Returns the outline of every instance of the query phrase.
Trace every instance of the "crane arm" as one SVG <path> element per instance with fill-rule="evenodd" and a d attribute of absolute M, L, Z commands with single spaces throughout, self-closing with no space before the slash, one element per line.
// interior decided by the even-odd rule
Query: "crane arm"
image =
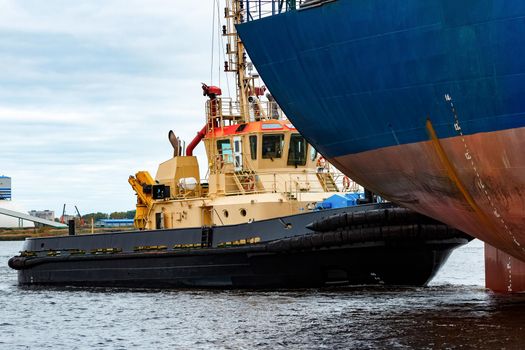
<path fill-rule="evenodd" d="M 151 209 L 153 205 L 152 191 L 146 191 L 148 186 L 153 186 L 155 182 L 149 173 L 145 171 L 140 171 L 134 176 L 129 177 L 128 181 L 133 189 L 137 195 L 137 201 L 135 217 L 134 222 L 135 227 L 141 230 L 145 229 L 148 221 L 148 214 Z"/>
<path fill-rule="evenodd" d="M 128 181 L 133 189 L 136 193 L 138 198 L 142 204 L 147 204 L 148 208 L 152 206 L 153 202 L 152 198 L 151 193 L 146 193 L 144 189 L 144 185 L 151 185 L 151 186 L 155 184 L 155 182 L 149 173 L 145 171 L 141 171 L 136 173 L 135 177 L 133 176 L 129 177 Z"/>

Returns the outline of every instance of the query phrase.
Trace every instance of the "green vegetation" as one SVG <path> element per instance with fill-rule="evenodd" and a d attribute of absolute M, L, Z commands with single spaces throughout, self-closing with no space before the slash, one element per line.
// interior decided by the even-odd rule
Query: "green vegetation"
<path fill-rule="evenodd" d="M 87 222 L 91 222 L 92 217 L 93 218 L 95 223 L 96 221 L 103 219 L 134 219 L 135 214 L 136 210 L 128 210 L 130 211 L 120 212 L 113 212 L 109 214 L 101 212 L 91 213 L 87 213 L 89 214 L 82 215 L 82 219 L 87 223 Z M 57 217 L 53 220 L 56 222 L 60 222 L 60 219 L 61 218 Z"/>
<path fill-rule="evenodd" d="M 135 215 L 136 210 L 129 210 L 131 211 L 121 212 L 114 212 L 109 215 L 109 218 L 112 219 L 133 219 Z"/>
<path fill-rule="evenodd" d="M 47 227 L 41 227 L 37 228 L 18 228 L 0 229 L 0 241 L 8 241 L 23 240 L 27 238 L 41 237 L 60 236 L 64 236 L 68 235 L 68 229 L 59 229 Z M 121 228 L 94 228 L 93 233 L 115 232 L 120 231 L 123 229 Z M 77 227 L 76 234 L 87 234 L 91 233 L 91 229 L 88 225 L 83 227 Z M 126 230 L 130 230 L 133 228 L 126 228 Z"/>
<path fill-rule="evenodd" d="M 109 214 L 100 212 L 94 213 L 90 213 L 82 216 L 83 219 L 87 222 L 93 218 L 95 222 L 102 219 L 133 219 L 135 215 L 135 210 L 129 210 L 131 211 L 119 212 L 113 212 Z"/>

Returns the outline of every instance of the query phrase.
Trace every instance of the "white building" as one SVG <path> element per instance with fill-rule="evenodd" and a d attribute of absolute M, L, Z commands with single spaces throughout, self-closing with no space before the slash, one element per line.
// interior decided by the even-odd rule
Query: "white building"
<path fill-rule="evenodd" d="M 11 178 L 6 176 L 1 175 L 0 178 L 0 200 L 11 200 Z"/>
<path fill-rule="evenodd" d="M 32 210 L 28 212 L 30 214 L 29 215 L 47 220 L 52 221 L 54 221 L 55 217 L 55 215 L 54 211 L 50 210 L 36 211 L 38 210 Z"/>

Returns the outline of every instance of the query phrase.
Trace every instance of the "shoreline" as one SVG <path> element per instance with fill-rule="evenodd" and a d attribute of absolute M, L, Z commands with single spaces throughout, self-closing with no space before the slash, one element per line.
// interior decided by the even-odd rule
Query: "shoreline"
<path fill-rule="evenodd" d="M 14 229 L 0 229 L 0 241 L 23 241 L 27 238 L 56 237 L 57 236 L 66 236 L 70 233 L 67 228 L 63 229 L 43 228 L 18 228 Z M 94 234 L 99 233 L 113 232 L 124 231 L 132 231 L 136 229 L 133 227 L 121 227 L 117 228 L 95 228 L 93 231 Z M 76 228 L 76 234 L 79 235 L 91 234 L 91 228 Z"/>

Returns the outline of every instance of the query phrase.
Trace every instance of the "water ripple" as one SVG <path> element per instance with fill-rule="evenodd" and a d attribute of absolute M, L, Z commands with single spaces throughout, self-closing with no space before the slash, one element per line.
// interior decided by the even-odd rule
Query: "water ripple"
<path fill-rule="evenodd" d="M 0 242 L 0 349 L 131 349 L 135 348 L 206 349 L 437 349 L 492 348 L 520 349 L 525 340 L 525 296 L 502 297 L 491 293 L 483 288 L 483 265 L 481 244 L 468 246 L 456 252 L 429 288 L 350 287 L 340 288 L 279 291 L 133 290 L 107 288 L 20 288 L 16 286 L 16 272 L 9 269 L 6 264 L 8 258 L 19 250 L 20 242 Z"/>

